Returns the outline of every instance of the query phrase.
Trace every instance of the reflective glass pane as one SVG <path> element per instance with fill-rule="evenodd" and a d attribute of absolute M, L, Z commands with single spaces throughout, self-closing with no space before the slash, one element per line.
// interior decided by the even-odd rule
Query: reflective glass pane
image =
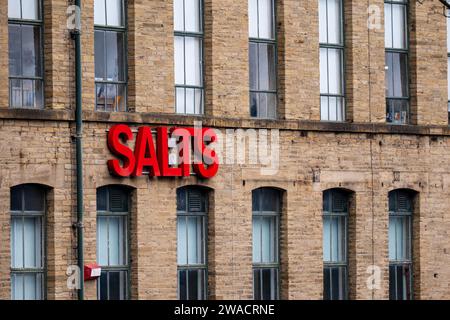
<path fill-rule="evenodd" d="M 95 33 L 94 48 L 95 46 L 95 78 L 97 81 L 102 80 L 106 80 L 106 76 L 105 55 L 105 32 L 96 30 Z"/>
<path fill-rule="evenodd" d="M 23 275 L 24 287 L 24 299 L 27 300 L 36 300 L 40 298 L 38 293 L 39 289 L 37 285 L 38 280 L 36 274 L 25 274 Z"/>
<path fill-rule="evenodd" d="M 174 0 L 174 30 L 177 31 L 184 31 L 184 0 Z"/>
<path fill-rule="evenodd" d="M 188 89 L 190 88 L 186 89 L 185 90 L 185 105 L 186 109 L 185 110 L 186 114 L 194 114 L 195 110 L 195 103 L 194 99 L 195 99 L 194 91 L 196 90 L 192 89 Z"/>
<path fill-rule="evenodd" d="M 126 265 L 125 249 L 126 241 L 124 233 L 125 223 L 123 217 L 109 217 L 108 232 L 109 254 L 109 265 Z"/>
<path fill-rule="evenodd" d="M 97 25 L 106 25 L 106 12 L 105 1 L 107 0 L 94 0 L 94 23 Z"/>
<path fill-rule="evenodd" d="M 249 0 L 248 3 L 249 8 L 248 6 L 249 13 L 248 11 L 249 17 L 249 37 L 254 38 L 258 38 L 258 4 L 258 0 Z"/>
<path fill-rule="evenodd" d="M 341 33 L 342 35 L 341 26 L 342 22 L 341 13 L 341 0 L 327 0 L 327 27 L 328 39 L 327 43 L 334 44 L 342 44 Z"/>
<path fill-rule="evenodd" d="M 259 6 L 258 10 L 259 28 L 259 38 L 268 39 L 274 39 L 274 28 L 273 13 L 273 9 L 272 0 L 258 0 Z"/>
<path fill-rule="evenodd" d="M 328 89 L 330 94 L 342 94 L 342 82 L 343 78 L 342 71 L 342 50 L 338 49 L 327 49 L 328 57 Z"/>
<path fill-rule="evenodd" d="M 262 243 L 261 245 L 262 237 L 261 239 L 262 222 L 261 217 L 256 217 L 254 216 L 252 220 L 253 228 L 253 236 L 252 234 L 253 240 L 253 263 L 260 263 L 262 260 L 261 254 L 262 248 Z"/>
<path fill-rule="evenodd" d="M 20 0 L 8 0 L 8 18 L 19 19 L 21 18 Z"/>
<path fill-rule="evenodd" d="M 34 20 L 38 20 L 40 19 L 40 15 L 39 0 L 21 0 L 22 2 L 22 19 Z M 18 0 L 15 1 L 19 2 Z"/>
<path fill-rule="evenodd" d="M 22 40 L 21 42 L 22 37 L 21 26 L 19 25 L 9 24 L 9 38 L 8 36 L 9 43 L 9 70 L 10 76 L 18 76 L 22 75 Z"/>
<path fill-rule="evenodd" d="M 185 89 L 183 88 L 176 88 L 176 112 L 182 114 L 183 114 L 186 112 L 185 105 Z"/>
<path fill-rule="evenodd" d="M 24 268 L 24 227 L 23 218 L 13 217 L 11 220 L 11 268 Z"/>
<path fill-rule="evenodd" d="M 201 32 L 201 22 L 200 15 L 201 11 L 200 6 L 200 0 L 184 0 L 185 2 L 185 31 L 188 32 Z"/>
<path fill-rule="evenodd" d="M 185 37 L 185 51 L 186 57 L 185 55 L 186 81 L 186 85 L 193 85 L 200 86 L 202 85 L 201 68 L 201 39 L 193 37 Z"/>
<path fill-rule="evenodd" d="M 328 86 L 328 61 L 327 48 L 320 48 L 320 92 L 323 93 L 329 93 Z"/>
<path fill-rule="evenodd" d="M 97 262 L 102 266 L 107 266 L 109 265 L 108 258 L 108 218 L 106 217 L 98 217 L 97 220 Z"/>
<path fill-rule="evenodd" d="M 327 0 L 319 0 L 319 39 L 320 43 L 327 43 Z"/>
<path fill-rule="evenodd" d="M 181 85 L 185 84 L 185 70 L 184 49 L 184 37 L 175 37 L 174 58 L 175 56 L 175 84 Z"/>
<path fill-rule="evenodd" d="M 122 6 L 123 0 L 107 0 L 106 3 L 106 15 L 107 25 L 112 26 L 124 26 L 123 15 L 123 10 Z"/>
<path fill-rule="evenodd" d="M 386 3 L 384 4 L 385 14 L 385 47 L 388 48 L 392 48 L 393 46 L 393 39 L 392 20 L 392 4 Z"/>
<path fill-rule="evenodd" d="M 24 279 L 23 274 L 11 274 L 11 299 L 14 300 L 23 300 L 24 298 Z"/>
<path fill-rule="evenodd" d="M 187 265 L 187 232 L 186 217 L 178 217 L 177 220 L 177 252 L 178 264 L 181 265 Z"/>
<path fill-rule="evenodd" d="M 38 26 L 29 26 L 21 25 L 22 35 L 22 69 L 23 76 L 41 76 L 41 54 L 40 49 L 41 35 L 40 37 L 41 28 Z"/>
<path fill-rule="evenodd" d="M 406 6 L 402 5 L 392 5 L 392 18 L 393 24 L 392 28 L 393 34 L 393 48 L 401 48 L 403 49 L 407 48 L 406 29 Z"/>
<path fill-rule="evenodd" d="M 118 92 L 117 93 L 117 111 L 122 112 L 126 112 L 127 110 L 127 104 L 126 106 L 127 98 L 127 86 L 124 84 L 118 84 L 117 87 Z"/>
<path fill-rule="evenodd" d="M 24 268 L 38 268 L 42 267 L 41 258 L 41 243 L 42 239 L 41 230 L 41 222 L 40 218 L 23 218 L 24 228 Z"/>

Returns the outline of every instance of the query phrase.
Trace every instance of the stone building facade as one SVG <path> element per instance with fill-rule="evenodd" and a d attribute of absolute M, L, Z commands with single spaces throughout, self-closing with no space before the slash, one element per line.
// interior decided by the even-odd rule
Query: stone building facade
<path fill-rule="evenodd" d="M 249 10 L 247 1 L 203 0 L 203 29 L 204 115 L 178 115 L 175 110 L 174 71 L 174 1 L 126 1 L 126 22 L 127 112 L 101 112 L 96 110 L 94 12 L 94 0 L 84 0 L 82 4 L 82 62 L 84 182 L 84 257 L 86 263 L 97 263 L 98 219 L 98 189 L 110 185 L 127 186 L 130 196 L 128 297 L 134 299 L 177 299 L 179 295 L 177 252 L 177 189 L 186 186 L 202 186 L 208 191 L 207 234 L 207 290 L 204 297 L 211 299 L 252 299 L 254 295 L 252 209 L 252 193 L 259 188 L 274 188 L 282 194 L 279 221 L 279 299 L 322 299 L 324 295 L 324 195 L 327 190 L 343 190 L 349 194 L 347 225 L 347 297 L 351 299 L 386 299 L 390 298 L 389 195 L 394 190 L 408 190 L 413 196 L 411 231 L 412 296 L 416 299 L 450 299 L 450 130 L 448 126 L 447 87 L 447 22 L 440 1 L 408 1 L 410 121 L 407 125 L 386 124 L 385 45 L 384 0 L 343 0 L 345 93 L 345 122 L 321 121 L 320 78 L 319 1 L 276 0 L 277 119 L 258 119 L 250 116 L 249 87 Z M 75 122 L 74 46 L 67 25 L 69 0 L 44 0 L 42 9 L 44 101 L 42 109 L 14 108 L 10 106 L 10 77 L 8 0 L 0 1 L 0 299 L 10 299 L 12 295 L 12 193 L 14 188 L 25 184 L 40 185 L 46 192 L 45 233 L 45 299 L 76 299 L 76 291 L 67 287 L 67 267 L 77 264 L 76 205 Z M 207 180 L 194 176 L 183 178 L 116 178 L 108 172 L 107 161 L 113 158 L 107 146 L 108 131 L 114 124 L 127 124 L 135 130 L 141 126 L 193 126 L 195 121 L 224 133 L 230 129 L 279 130 L 279 170 L 273 175 L 261 174 L 261 164 L 223 163 L 215 177 Z M 85 299 L 98 299 L 98 281 L 85 282 Z M 367 285 L 373 270 L 376 278 L 373 286 Z"/>

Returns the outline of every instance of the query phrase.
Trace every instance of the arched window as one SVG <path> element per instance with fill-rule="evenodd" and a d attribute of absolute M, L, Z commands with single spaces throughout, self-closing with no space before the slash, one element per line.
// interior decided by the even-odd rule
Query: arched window
<path fill-rule="evenodd" d="M 409 300 L 413 298 L 412 281 L 412 229 L 413 207 L 414 193 L 407 190 L 396 190 L 389 193 L 389 284 L 390 300 Z"/>
<path fill-rule="evenodd" d="M 129 250 L 129 189 L 119 186 L 108 186 L 97 189 L 97 260 L 102 269 L 101 276 L 98 283 L 98 300 L 123 300 L 129 298 L 129 281 L 130 277 Z"/>
<path fill-rule="evenodd" d="M 178 272 L 178 298 L 181 300 L 204 300 L 207 296 L 207 226 L 208 204 L 208 194 L 205 190 L 194 187 L 186 187 L 177 190 L 177 250 Z"/>
<path fill-rule="evenodd" d="M 28 184 L 15 187 L 11 189 L 11 202 L 10 206 L 11 212 L 11 298 L 14 300 L 38 300 L 45 299 L 45 248 L 44 244 L 45 230 L 46 204 L 46 191 L 42 186 Z"/>
<path fill-rule="evenodd" d="M 343 300 L 348 298 L 348 253 L 347 255 L 349 198 L 349 193 L 342 190 L 330 190 L 324 192 L 323 199 L 323 251 L 324 269 L 323 273 L 324 289 L 324 300 Z"/>
<path fill-rule="evenodd" d="M 253 191 L 252 196 L 253 254 L 253 288 L 255 300 L 274 300 L 279 298 L 279 271 L 280 267 L 279 250 L 279 224 L 282 206 L 281 201 L 281 191 L 269 188 L 262 188 Z"/>

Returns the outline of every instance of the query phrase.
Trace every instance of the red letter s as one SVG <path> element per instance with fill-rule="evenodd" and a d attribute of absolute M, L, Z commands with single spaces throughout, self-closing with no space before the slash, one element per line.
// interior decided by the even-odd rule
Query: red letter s
<path fill-rule="evenodd" d="M 129 177 L 132 173 L 134 169 L 135 165 L 135 158 L 132 150 L 127 146 L 121 143 L 121 139 L 122 137 L 125 143 L 133 138 L 132 130 L 127 126 L 122 124 L 120 125 L 116 125 L 111 128 L 108 134 L 108 147 L 111 153 L 120 158 L 124 162 L 122 167 L 118 159 L 110 160 L 107 163 L 109 170 L 115 175 L 122 177 Z"/>

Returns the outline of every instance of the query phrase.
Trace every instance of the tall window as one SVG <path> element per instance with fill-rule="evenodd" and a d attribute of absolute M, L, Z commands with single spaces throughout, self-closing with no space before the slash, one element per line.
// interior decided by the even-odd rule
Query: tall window
<path fill-rule="evenodd" d="M 175 103 L 176 113 L 201 115 L 204 111 L 203 64 L 203 13 L 202 8 L 203 4 L 203 0 L 174 0 L 174 19 L 175 41 L 174 55 L 175 57 Z"/>
<path fill-rule="evenodd" d="M 274 300 L 279 299 L 279 274 L 280 270 L 279 245 L 279 224 L 281 212 L 281 192 L 277 190 L 268 188 L 262 188 L 253 191 L 252 195 L 253 227 L 253 291 L 255 300 Z"/>
<path fill-rule="evenodd" d="M 191 187 L 186 188 L 181 188 L 177 190 L 177 249 L 178 271 L 178 298 L 181 300 L 203 300 L 207 298 L 207 256 L 206 252 L 208 199 L 206 191 Z"/>
<path fill-rule="evenodd" d="M 127 79 L 126 58 L 127 54 L 126 43 L 126 18 L 124 0 L 94 0 L 94 7 L 95 41 L 94 39 L 95 53 L 95 71 L 96 93 L 96 110 L 101 111 L 114 111 L 123 112 L 127 111 Z"/>
<path fill-rule="evenodd" d="M 98 285 L 98 300 L 123 300 L 129 298 L 129 281 L 130 277 L 129 256 L 129 243 L 128 239 L 129 233 L 129 192 L 122 187 L 114 186 L 110 186 L 97 189 L 97 260 L 102 268 L 101 276 Z"/>
<path fill-rule="evenodd" d="M 321 120 L 326 121 L 345 121 L 345 104 L 344 81 L 344 47 L 343 24 L 343 7 L 342 0 L 319 0 L 319 30 L 320 52 L 320 76 L 321 110 Z"/>
<path fill-rule="evenodd" d="M 408 4 L 407 0 L 385 0 L 385 45 L 386 51 L 385 55 L 386 63 L 386 113 L 386 122 L 396 124 L 406 124 L 410 122 L 409 99 L 408 59 L 408 35 L 407 20 Z"/>
<path fill-rule="evenodd" d="M 448 62 L 448 75 L 447 73 L 448 79 L 448 113 L 449 125 L 450 123 L 450 10 L 447 10 L 447 42 Z"/>
<path fill-rule="evenodd" d="M 347 255 L 348 225 L 349 197 L 348 193 L 341 190 L 331 190 L 325 192 L 323 198 L 323 248 L 324 270 L 323 274 L 324 284 L 324 300 L 343 300 L 348 298 L 348 259 Z"/>
<path fill-rule="evenodd" d="M 389 194 L 389 284 L 390 300 L 409 300 L 413 298 L 412 281 L 412 226 L 413 204 L 413 193 L 403 190 L 394 191 Z"/>
<path fill-rule="evenodd" d="M 45 299 L 45 249 L 44 242 L 45 232 L 46 194 L 44 189 L 36 185 L 22 185 L 11 189 L 11 298 L 14 300 L 38 300 Z"/>
<path fill-rule="evenodd" d="M 277 116 L 277 52 L 276 31 L 275 27 L 276 23 L 275 6 L 275 0 L 249 0 L 249 51 L 250 105 L 250 111 L 251 117 L 275 119 Z"/>
<path fill-rule="evenodd" d="M 37 0 L 8 0 L 9 34 L 9 83 L 10 87 L 9 102 L 11 108 L 32 108 L 39 109 L 44 107 L 43 70 L 43 30 L 41 1 Z"/>

